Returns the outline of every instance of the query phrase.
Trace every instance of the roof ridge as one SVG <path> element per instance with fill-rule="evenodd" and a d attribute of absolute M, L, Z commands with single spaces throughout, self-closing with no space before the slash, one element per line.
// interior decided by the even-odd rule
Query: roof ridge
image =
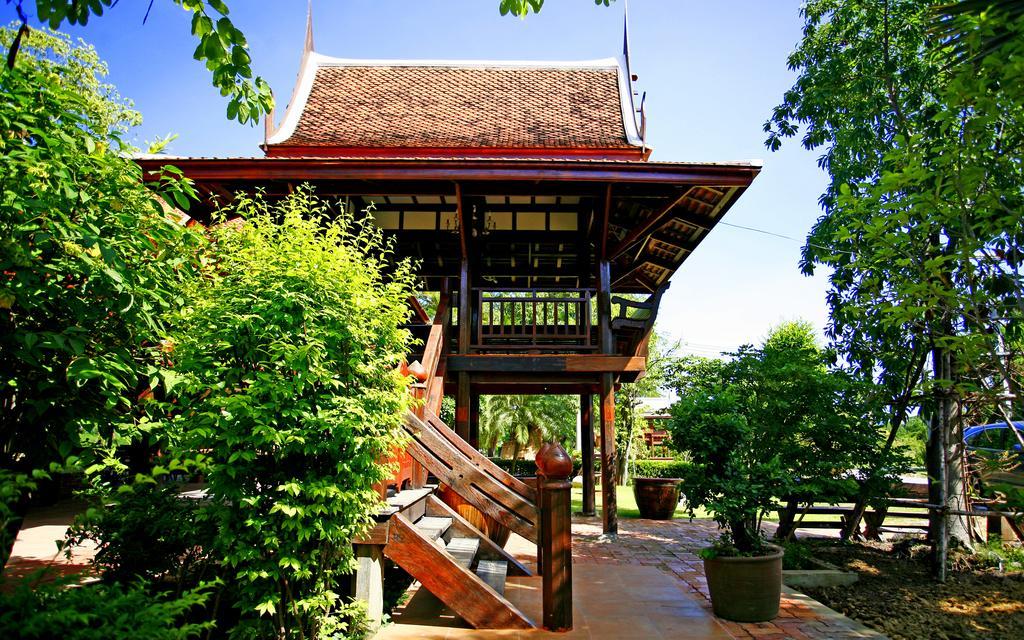
<path fill-rule="evenodd" d="M 382 67 L 435 67 L 458 68 L 487 68 L 506 69 L 513 68 L 536 69 L 603 69 L 608 70 L 622 68 L 619 58 L 610 57 L 582 60 L 506 60 L 484 59 L 400 59 L 348 58 L 328 56 L 314 52 L 311 62 L 317 66 Z"/>

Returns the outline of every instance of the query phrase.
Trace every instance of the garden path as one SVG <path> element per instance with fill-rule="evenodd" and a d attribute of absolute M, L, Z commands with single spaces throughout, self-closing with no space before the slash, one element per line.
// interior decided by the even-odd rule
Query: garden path
<path fill-rule="evenodd" d="M 663 521 L 620 519 L 618 538 L 613 541 L 603 537 L 600 519 L 575 517 L 573 523 L 574 607 L 575 629 L 567 634 L 469 629 L 429 594 L 417 590 L 395 616 L 395 623 L 382 629 L 374 640 L 463 640 L 567 638 L 642 640 L 680 639 L 837 640 L 852 638 L 885 638 L 876 632 L 828 608 L 805 595 L 784 587 L 780 616 L 771 622 L 752 624 L 733 623 L 717 619 L 712 615 L 702 563 L 696 552 L 719 534 L 714 521 L 681 519 Z M 532 619 L 540 620 L 539 578 L 510 578 L 507 596 Z M 514 535 L 506 547 L 530 566 L 534 557 L 533 544 Z"/>

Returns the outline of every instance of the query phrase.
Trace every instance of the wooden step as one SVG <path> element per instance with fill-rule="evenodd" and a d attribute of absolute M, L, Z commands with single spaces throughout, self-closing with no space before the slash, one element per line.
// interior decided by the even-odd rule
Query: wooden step
<path fill-rule="evenodd" d="M 495 560 L 480 560 L 476 570 L 476 574 L 497 592 L 504 595 L 508 562 Z"/>
<path fill-rule="evenodd" d="M 479 540 L 470 538 L 458 537 L 454 537 L 448 543 L 446 547 L 448 552 L 461 567 L 468 568 L 471 566 L 474 560 L 480 544 Z"/>
<path fill-rule="evenodd" d="M 424 516 L 417 521 L 415 525 L 425 536 L 432 540 L 438 540 L 451 526 L 453 522 L 453 518 Z"/>
<path fill-rule="evenodd" d="M 458 559 L 439 545 L 443 538 L 433 542 L 401 513 L 392 516 L 392 527 L 389 539 L 383 550 L 385 555 L 406 571 L 424 587 L 473 627 L 489 629 L 530 629 L 535 625 L 512 603 L 466 566 L 472 562 L 480 543 L 475 539 L 466 544 L 466 537 L 452 537 L 449 547 Z"/>

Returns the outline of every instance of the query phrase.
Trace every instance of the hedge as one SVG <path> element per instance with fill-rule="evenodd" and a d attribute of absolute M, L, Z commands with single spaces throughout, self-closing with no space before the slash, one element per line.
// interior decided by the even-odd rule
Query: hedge
<path fill-rule="evenodd" d="M 535 476 L 537 472 L 536 464 L 534 458 L 527 458 L 518 460 L 494 457 L 489 459 L 504 470 L 518 476 Z M 572 477 L 576 477 L 579 474 L 582 467 L 582 453 L 574 450 L 571 454 L 573 461 L 573 472 Z"/>
<path fill-rule="evenodd" d="M 633 465 L 632 474 L 633 477 L 669 478 L 685 478 L 692 466 L 690 462 L 671 460 L 636 460 Z"/>
<path fill-rule="evenodd" d="M 691 466 L 689 462 L 670 460 L 635 460 L 633 466 L 631 476 L 638 477 L 671 478 L 684 478 Z M 532 476 L 536 474 L 536 464 L 532 458 L 517 460 L 493 457 L 489 459 L 505 471 L 520 476 Z M 577 476 L 582 468 L 582 460 L 580 452 L 573 452 L 573 477 Z M 595 471 L 600 471 L 600 461 L 595 458 Z"/>

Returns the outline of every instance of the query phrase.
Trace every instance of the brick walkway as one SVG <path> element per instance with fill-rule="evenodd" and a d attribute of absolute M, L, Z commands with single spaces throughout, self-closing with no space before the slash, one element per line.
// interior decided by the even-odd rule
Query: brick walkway
<path fill-rule="evenodd" d="M 619 519 L 619 537 L 614 541 L 603 539 L 600 518 L 573 518 L 573 564 L 624 565 L 643 565 L 656 567 L 680 580 L 688 592 L 699 595 L 704 607 L 711 609 L 702 561 L 697 554 L 710 540 L 718 537 L 717 525 L 713 521 L 678 519 L 663 521 Z M 744 623 L 719 621 L 734 638 L 756 638 L 760 640 L 809 639 L 884 638 L 879 634 L 800 593 L 784 587 L 779 618 L 767 623 Z"/>

